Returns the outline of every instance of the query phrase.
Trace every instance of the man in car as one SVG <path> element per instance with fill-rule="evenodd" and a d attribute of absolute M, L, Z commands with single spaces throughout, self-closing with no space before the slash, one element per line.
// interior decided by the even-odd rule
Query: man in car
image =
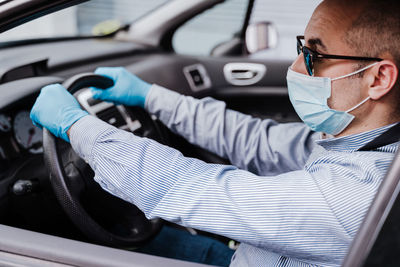
<path fill-rule="evenodd" d="M 125 105 L 140 106 L 156 116 L 173 131 L 185 137 L 191 142 L 231 160 L 232 166 L 208 164 L 196 159 L 185 157 L 175 149 L 115 128 L 82 111 L 75 99 L 60 85 L 51 85 L 43 88 L 31 112 L 31 118 L 37 124 L 47 128 L 55 135 L 69 141 L 78 154 L 88 162 L 95 172 L 95 178 L 105 190 L 138 206 L 149 218 L 160 217 L 169 221 L 231 238 L 242 242 L 232 260 L 232 266 L 306 266 L 310 265 L 339 266 L 342 261 L 391 162 L 398 145 L 397 139 L 376 140 L 379 135 L 397 128 L 400 116 L 398 71 L 400 66 L 400 9 L 398 0 L 375 1 L 371 0 L 346 1 L 338 0 L 324 0 L 314 12 L 305 31 L 304 45 L 302 38 L 298 38 L 299 55 L 288 71 L 287 80 L 290 99 L 298 114 L 305 124 L 297 123 L 280 124 L 270 120 L 261 120 L 226 109 L 225 103 L 208 98 L 199 100 L 184 96 L 155 85 L 150 85 L 120 68 L 99 68 L 96 73 L 112 78 L 116 85 L 104 91 L 95 88 L 93 97 Z"/>

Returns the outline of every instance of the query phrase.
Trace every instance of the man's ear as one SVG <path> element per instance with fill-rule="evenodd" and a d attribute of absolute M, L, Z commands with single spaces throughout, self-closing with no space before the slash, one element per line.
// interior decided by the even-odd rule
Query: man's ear
<path fill-rule="evenodd" d="M 370 97 L 374 100 L 378 100 L 385 95 L 390 92 L 390 91 L 394 86 L 398 78 L 398 69 L 396 65 L 393 61 L 389 60 L 382 60 L 368 72 L 368 76 L 367 80 L 369 88 L 368 92 Z"/>

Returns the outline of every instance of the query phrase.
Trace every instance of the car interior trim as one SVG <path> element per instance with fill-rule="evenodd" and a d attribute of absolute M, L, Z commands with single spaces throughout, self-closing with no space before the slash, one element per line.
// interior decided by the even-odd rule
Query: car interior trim
<path fill-rule="evenodd" d="M 286 87 L 272 86 L 250 86 L 246 88 L 244 93 L 242 89 L 235 87 L 227 87 L 221 88 L 217 91 L 215 92 L 216 96 L 223 97 L 236 97 L 249 96 L 247 97 L 262 96 L 266 97 L 271 96 L 288 96 L 288 91 Z"/>
<path fill-rule="evenodd" d="M 33 257 L 40 259 L 45 259 L 60 263 L 76 266 L 120 267 L 129 266 L 152 266 L 156 267 L 173 266 L 181 267 L 186 266 L 208 266 L 206 265 L 198 264 L 182 261 L 164 258 L 111 248 L 58 237 L 25 230 L 3 225 L 0 225 L 0 251 Z"/>
<path fill-rule="evenodd" d="M 381 185 L 379 190 L 376 194 L 376 196 L 369 209 L 365 218 L 352 243 L 348 253 L 344 261 L 343 267 L 362 267 L 375 242 L 380 231 L 400 191 L 400 153 L 399 149 L 394 157 L 394 160 Z"/>

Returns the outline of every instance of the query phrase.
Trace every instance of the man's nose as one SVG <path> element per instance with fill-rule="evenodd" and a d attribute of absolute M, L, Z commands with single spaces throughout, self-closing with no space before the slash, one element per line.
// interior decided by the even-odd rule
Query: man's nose
<path fill-rule="evenodd" d="M 305 66 L 303 53 L 300 53 L 294 61 L 291 66 L 291 69 L 296 72 L 300 73 L 305 74 L 307 75 L 307 71 Z"/>

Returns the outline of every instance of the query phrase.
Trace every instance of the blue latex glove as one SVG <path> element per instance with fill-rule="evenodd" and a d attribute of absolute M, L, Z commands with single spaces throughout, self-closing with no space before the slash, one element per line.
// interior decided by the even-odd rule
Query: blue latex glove
<path fill-rule="evenodd" d="M 67 133 L 68 129 L 78 120 L 84 116 L 88 115 L 87 111 L 82 110 L 76 99 L 60 84 L 53 84 L 43 87 L 31 111 L 30 116 L 31 119 L 34 124 L 39 127 L 43 127 L 49 130 L 54 135 L 63 139 L 69 143 L 69 139 Z"/>
<path fill-rule="evenodd" d="M 127 71 L 125 68 L 119 67 L 112 68 L 108 67 L 103 67 L 96 69 L 95 74 L 102 75 L 106 77 L 111 78 L 114 82 L 114 86 L 106 89 L 102 89 L 92 88 L 93 98 L 115 103 L 116 104 L 121 104 L 129 106 L 139 106 L 144 108 L 147 95 L 150 89 L 151 84 L 147 83 L 136 76 Z"/>

